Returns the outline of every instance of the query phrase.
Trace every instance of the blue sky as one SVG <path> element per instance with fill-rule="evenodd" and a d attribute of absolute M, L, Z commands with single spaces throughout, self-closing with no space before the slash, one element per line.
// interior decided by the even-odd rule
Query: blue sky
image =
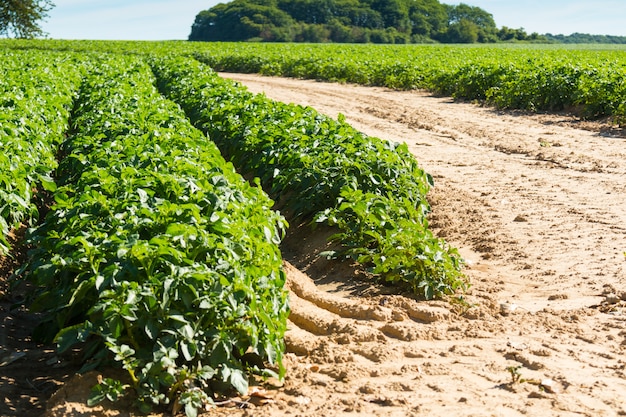
<path fill-rule="evenodd" d="M 50 11 L 47 20 L 42 24 L 42 28 L 51 38 L 68 39 L 142 40 L 158 40 L 187 39 L 196 15 L 200 11 L 210 8 L 221 2 L 216 0 L 57 0 L 53 0 L 55 7 Z"/>
<path fill-rule="evenodd" d="M 548 33 L 568 35 L 575 32 L 594 34 L 626 36 L 626 5 L 623 0 L 597 0 L 591 1 L 577 0 L 573 1 L 561 0 L 464 0 L 463 3 L 482 8 L 492 14 L 498 27 L 505 26 L 516 29 L 522 27 L 529 33 L 536 32 L 542 34 Z M 439 0 L 443 3 L 450 4 L 458 4 L 458 1 Z"/>
<path fill-rule="evenodd" d="M 56 6 L 42 27 L 51 38 L 66 39 L 146 40 L 186 39 L 190 32 L 191 26 L 197 13 L 224 1 L 214 0 L 53 0 Z M 626 36 L 626 8 L 623 0 L 568 1 L 554 0 L 465 0 L 464 3 L 480 7 L 493 15 L 498 27 L 523 28 L 529 33 L 571 34 L 575 32 Z M 443 0 L 442 3 L 455 4 L 460 2 Z"/>

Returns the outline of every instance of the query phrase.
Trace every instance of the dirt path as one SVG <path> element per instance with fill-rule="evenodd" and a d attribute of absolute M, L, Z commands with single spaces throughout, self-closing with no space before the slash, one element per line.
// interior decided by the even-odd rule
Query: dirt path
<path fill-rule="evenodd" d="M 575 415 L 598 416 L 626 415 L 626 378 L 624 354 L 626 347 L 626 140 L 603 132 L 605 126 L 579 123 L 565 116 L 520 115 L 434 97 L 422 92 L 397 92 L 383 89 L 236 74 L 223 74 L 273 99 L 311 106 L 333 117 L 342 112 L 350 124 L 372 136 L 406 142 L 424 169 L 434 175 L 436 186 L 431 195 L 433 206 L 433 226 L 471 262 L 467 271 L 473 285 L 467 300 L 476 305 L 460 317 L 443 303 L 414 303 L 404 298 L 381 295 L 357 298 L 320 291 L 334 288 L 322 285 L 298 292 L 293 311 L 297 318 L 288 337 L 293 363 L 285 401 L 296 415 L 346 415 L 359 412 L 369 415 L 506 416 L 529 415 L 556 416 Z M 293 262 L 317 281 L 321 268 L 307 270 L 306 252 L 298 244 L 286 249 Z M 513 385 L 510 368 L 519 366 L 521 378 L 538 380 Z M 347 311 L 335 311 L 322 301 L 329 297 L 335 304 L 348 303 Z M 502 315 L 500 304 L 508 302 L 519 307 L 510 315 Z M 292 272 L 292 282 L 310 279 Z M 368 305 L 370 314 L 356 314 Z"/>
<path fill-rule="evenodd" d="M 283 245 L 291 294 L 292 316 L 286 339 L 288 376 L 283 388 L 269 392 L 269 404 L 257 407 L 211 411 L 208 415 L 283 416 L 607 416 L 626 415 L 626 176 L 626 140 L 603 132 L 606 126 L 580 123 L 565 116 L 533 116 L 503 113 L 418 92 L 396 92 L 383 89 L 236 74 L 224 74 L 273 99 L 311 106 L 333 117 L 342 112 L 350 124 L 372 136 L 406 142 L 423 167 L 435 177 L 436 186 L 430 196 L 433 207 L 432 224 L 438 234 L 460 249 L 468 261 L 467 273 L 473 285 L 466 297 L 470 309 L 440 301 L 420 302 L 389 293 L 354 276 L 350 265 L 332 265 L 315 255 L 324 248 L 324 230 L 312 235 L 305 228 L 293 228 Z M 67 393 L 61 392 L 50 404 L 50 416 L 62 416 L 69 406 L 61 401 Z M 90 415 L 110 415 L 96 407 Z"/>
<path fill-rule="evenodd" d="M 437 188 L 433 190 L 434 223 L 442 229 L 439 233 L 458 246 L 470 248 L 490 260 L 481 264 L 506 277 L 506 289 L 497 295 L 503 298 L 516 296 L 516 302 L 528 310 L 537 311 L 546 307 L 559 308 L 581 307 L 598 301 L 608 285 L 625 291 L 626 209 L 626 142 L 623 137 L 600 134 L 592 124 L 592 130 L 577 129 L 575 120 L 562 116 L 525 116 L 501 113 L 470 104 L 454 103 L 448 98 L 436 98 L 421 92 L 397 92 L 381 89 L 235 74 L 223 75 L 244 82 L 253 92 L 264 92 L 272 99 L 308 105 L 334 117 L 341 112 L 353 126 L 370 135 L 407 143 L 424 169 L 434 176 Z M 563 295 L 558 302 L 546 302 L 550 295 Z"/>

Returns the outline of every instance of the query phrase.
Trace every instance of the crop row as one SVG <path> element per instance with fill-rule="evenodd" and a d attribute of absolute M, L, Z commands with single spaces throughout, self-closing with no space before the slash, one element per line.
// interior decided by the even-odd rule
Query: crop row
<path fill-rule="evenodd" d="M 352 257 L 386 281 L 401 283 L 427 298 L 453 293 L 466 286 L 458 253 L 428 230 L 426 196 L 433 179 L 420 168 L 407 146 L 366 136 L 346 124 L 342 117 L 336 121 L 309 108 L 274 102 L 221 78 L 204 64 L 188 56 L 20 51 L 7 85 L 19 85 L 19 66 L 43 69 L 29 76 L 41 97 L 53 97 L 33 107 L 39 111 L 55 110 L 42 116 L 53 132 L 35 131 L 18 146 L 33 154 L 41 140 L 49 146 L 31 159 L 46 158 L 46 168 L 31 175 L 28 191 L 45 188 L 55 200 L 42 223 L 29 230 L 27 242 L 33 249 L 19 273 L 35 285 L 30 307 L 44 318 L 34 333 L 38 339 L 57 342 L 60 352 L 79 346 L 84 354 L 84 371 L 116 363 L 128 371 L 128 383 L 106 378 L 93 392 L 92 402 L 117 398 L 132 388 L 143 411 L 162 403 L 185 408 L 190 416 L 212 399 L 212 394 L 231 386 L 245 393 L 249 372 L 282 377 L 283 338 L 289 311 L 279 244 L 287 224 L 282 214 L 295 221 L 313 221 L 334 226 L 343 249 L 328 256 Z M 54 56 L 54 71 L 40 62 Z M 264 190 L 278 202 L 279 213 Z"/>
<path fill-rule="evenodd" d="M 342 243 L 344 249 L 334 256 L 351 256 L 386 281 L 401 283 L 427 298 L 453 293 L 466 285 L 460 273 L 460 258 L 457 252 L 430 232 L 426 216 L 430 209 L 425 196 L 433 180 L 421 169 L 405 144 L 393 143 L 364 135 L 341 120 L 336 121 L 309 108 L 275 102 L 220 77 L 207 66 L 185 57 L 152 59 L 152 66 L 162 92 L 185 110 L 194 124 L 208 135 L 243 174 L 258 177 L 264 187 L 290 219 L 313 219 L 338 227 L 339 232 L 332 238 Z"/>
<path fill-rule="evenodd" d="M 194 55 L 217 70 L 237 72 L 245 72 L 381 86 L 399 89 L 424 89 L 461 99 L 479 100 L 498 107 L 542 111 L 574 111 L 581 116 L 591 118 L 611 116 L 622 123 L 626 117 L 626 104 L 623 99 L 626 94 L 626 61 L 622 51 L 608 50 L 585 50 L 534 48 L 443 46 L 315 45 L 265 44 L 260 45 L 218 44 L 207 43 L 195 48 Z"/>
<path fill-rule="evenodd" d="M 179 107 L 158 94 L 150 68 L 137 57 L 84 55 L 86 75 L 75 103 L 69 138 L 61 146 L 62 159 L 56 172 L 55 203 L 41 225 L 30 232 L 29 243 L 35 248 L 22 272 L 39 288 L 30 307 L 46 317 L 35 333 L 43 340 L 54 338 L 62 352 L 78 344 L 86 356 L 84 370 L 116 362 L 127 370 L 131 388 L 136 392 L 141 410 L 146 411 L 159 403 L 185 408 L 189 416 L 212 399 L 210 394 L 229 386 L 246 393 L 248 371 L 283 376 L 281 361 L 288 308 L 279 244 L 287 224 L 280 214 L 270 209 L 273 203 L 260 188 L 249 184 L 221 156 L 218 149 L 201 132 L 193 128 Z M 118 380 L 107 379 L 94 390 L 92 402 L 117 398 L 129 389 Z"/>
<path fill-rule="evenodd" d="M 0 51 L 0 255 L 8 253 L 9 245 L 7 238 L 11 230 L 38 217 L 37 205 L 33 197 L 38 189 L 54 190 L 54 183 L 50 174 L 56 167 L 56 149 L 64 137 L 73 100 L 82 75 L 71 56 L 51 53 L 30 52 L 18 53 L 7 51 Z"/>

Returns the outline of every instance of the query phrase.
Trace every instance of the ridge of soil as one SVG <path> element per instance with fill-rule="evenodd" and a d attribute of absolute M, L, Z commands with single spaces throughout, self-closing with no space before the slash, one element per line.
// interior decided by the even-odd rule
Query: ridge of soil
<path fill-rule="evenodd" d="M 347 122 L 368 135 L 407 143 L 422 167 L 436 179 L 429 197 L 433 210 L 430 220 L 434 232 L 458 248 L 467 261 L 466 273 L 473 285 L 464 296 L 467 305 L 438 301 L 418 301 L 374 284 L 348 262 L 332 263 L 316 255 L 327 248 L 325 237 L 333 231 L 322 228 L 313 232 L 305 226 L 292 227 L 282 246 L 292 309 L 286 340 L 288 375 L 282 388 L 268 387 L 262 405 L 251 396 L 232 402 L 233 408 L 216 408 L 205 414 L 220 416 L 420 416 L 626 416 L 626 163 L 626 143 L 622 132 L 603 122 L 582 122 L 569 115 L 537 115 L 498 111 L 417 91 L 403 92 L 388 89 L 239 74 L 222 74 L 276 100 L 307 105 L 334 118 L 342 112 Z M 20 359 L 0 369 L 0 390 L 5 396 L 0 415 L 43 415 L 45 401 L 72 373 L 71 361 L 58 361 L 66 368 L 43 367 L 56 357 L 44 347 L 28 346 L 13 323 L 29 324 L 3 302 L 0 345 L 15 349 L 24 348 L 27 360 Z M 45 416 L 96 416 L 133 415 L 110 405 L 87 408 L 83 405 L 89 375 L 72 379 L 47 402 Z M 31 391 L 23 380 L 33 382 L 33 375 L 17 371 L 33 366 L 42 382 Z"/>

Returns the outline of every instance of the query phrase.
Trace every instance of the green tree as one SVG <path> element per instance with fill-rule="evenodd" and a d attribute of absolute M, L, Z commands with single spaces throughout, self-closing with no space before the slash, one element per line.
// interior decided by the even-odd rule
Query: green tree
<path fill-rule="evenodd" d="M 314 24 L 300 23 L 300 28 L 299 26 L 298 32 L 295 37 L 295 42 L 305 42 L 316 43 L 329 42 L 330 40 L 331 31 L 327 25 L 319 24 Z"/>
<path fill-rule="evenodd" d="M 32 38 L 46 35 L 39 25 L 40 21 L 48 17 L 48 13 L 54 6 L 51 0 L 2 0 L 0 3 L 0 36 L 10 37 L 13 36 L 19 38 Z"/>
<path fill-rule="evenodd" d="M 371 28 L 384 28 L 383 20 L 380 14 L 357 0 L 279 0 L 278 7 L 289 14 L 294 19 L 300 22 L 316 24 L 327 24 L 336 25 L 337 20 L 343 25 L 364 27 Z"/>
<path fill-rule="evenodd" d="M 409 5 L 409 1 L 403 0 L 373 0 L 370 5 L 371 9 L 377 12 L 382 16 L 385 29 L 386 28 L 394 28 L 400 32 L 410 32 Z"/>
<path fill-rule="evenodd" d="M 446 36 L 446 40 L 451 43 L 473 43 L 477 42 L 479 35 L 479 29 L 475 23 L 470 21 L 466 19 L 461 19 L 461 20 L 450 25 L 447 32 Z"/>
<path fill-rule="evenodd" d="M 445 41 L 450 42 L 461 42 L 465 43 L 474 42 L 495 42 L 498 40 L 497 33 L 497 28 L 492 15 L 481 8 L 461 3 L 455 6 L 447 5 L 448 13 L 448 21 L 449 25 L 448 32 L 444 37 Z"/>
<path fill-rule="evenodd" d="M 204 41 L 236 41 L 249 40 L 289 42 L 373 42 L 377 43 L 442 42 L 466 43 L 481 42 L 496 42 L 502 39 L 518 39 L 527 37 L 524 31 L 505 28 L 499 33 L 491 14 L 480 8 L 465 4 L 453 5 L 442 4 L 439 0 L 233 0 L 228 3 L 222 3 L 198 14 L 189 39 Z"/>
<path fill-rule="evenodd" d="M 355 42 L 352 32 L 350 27 L 345 25 L 337 19 L 333 19 L 328 26 L 329 26 L 330 32 L 330 39 L 332 42 L 345 43 L 350 43 Z"/>
<path fill-rule="evenodd" d="M 471 21 L 481 28 L 496 28 L 496 25 L 492 15 L 486 11 L 478 7 L 460 3 L 459 5 L 453 6 L 449 6 L 449 19 L 450 23 L 457 23 L 464 19 Z"/>
<path fill-rule="evenodd" d="M 295 23 L 288 14 L 276 7 L 260 4 L 244 0 L 236 0 L 229 3 L 217 5 L 209 10 L 202 11 L 197 15 L 188 40 L 195 41 L 242 41 L 277 33 L 274 28 L 291 26 Z"/>
<path fill-rule="evenodd" d="M 415 0 L 410 3 L 409 12 L 409 18 L 412 29 L 412 35 L 419 35 L 431 38 L 435 38 L 445 32 L 448 24 L 448 17 L 446 9 L 438 0 Z"/>

